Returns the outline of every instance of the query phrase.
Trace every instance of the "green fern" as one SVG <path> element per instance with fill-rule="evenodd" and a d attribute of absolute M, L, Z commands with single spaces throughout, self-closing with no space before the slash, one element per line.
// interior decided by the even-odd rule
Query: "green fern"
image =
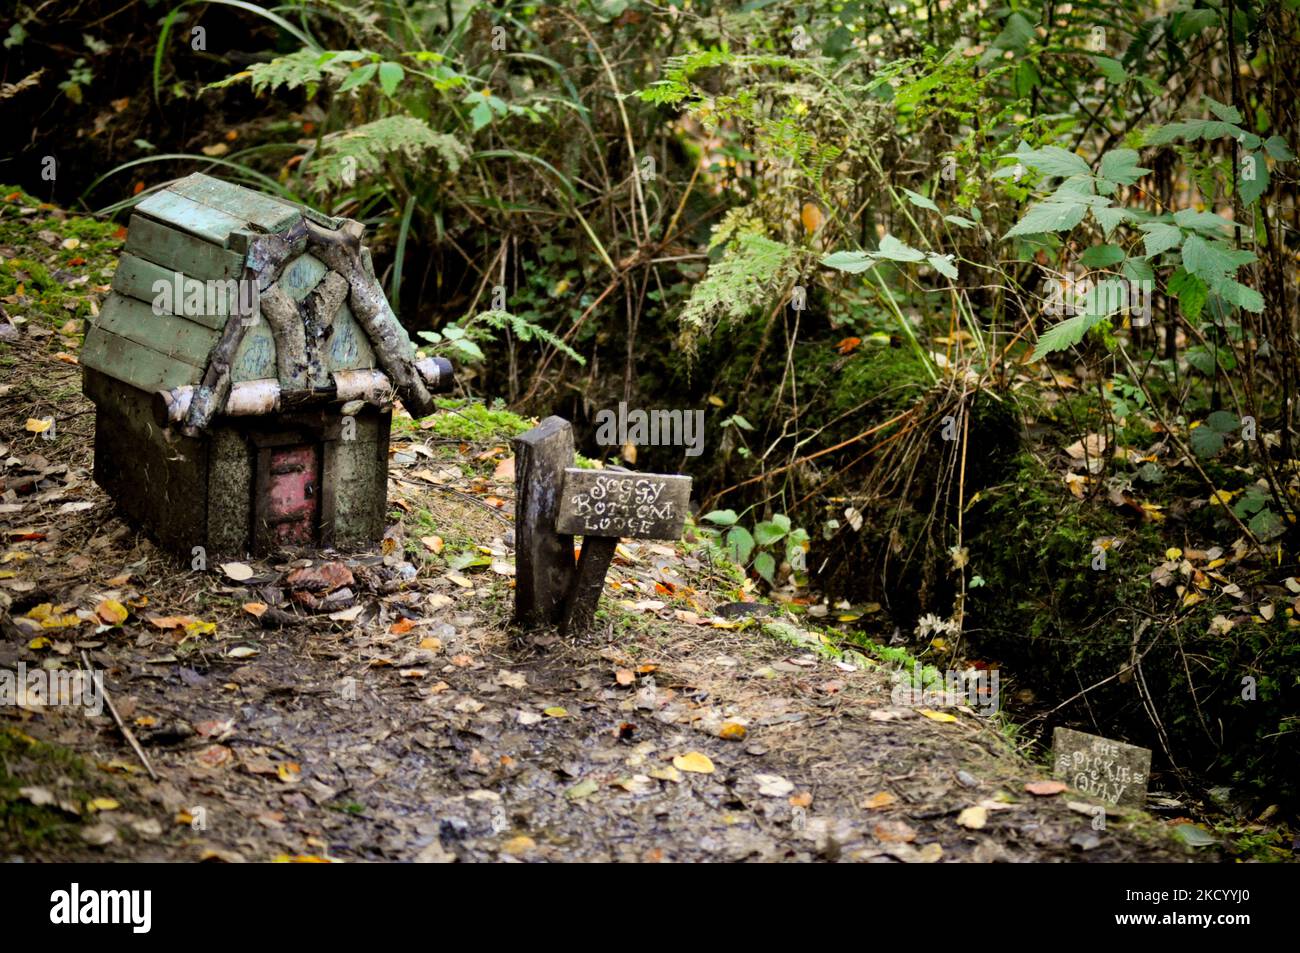
<path fill-rule="evenodd" d="M 304 49 L 278 58 L 266 63 L 255 63 L 245 70 L 208 85 L 209 89 L 223 88 L 247 80 L 255 93 L 274 92 L 282 87 L 288 89 L 305 88 L 307 97 L 313 99 L 319 87 L 327 80 L 340 81 L 349 73 L 349 65 L 334 52 L 324 54 L 308 49 Z"/>
<path fill-rule="evenodd" d="M 468 149 L 453 136 L 435 132 L 421 121 L 409 116 L 389 116 L 349 130 L 330 134 L 322 140 L 321 153 L 311 164 L 311 170 L 316 176 L 312 188 L 322 193 L 339 186 L 351 187 L 358 175 L 379 173 L 383 167 L 384 160 L 395 155 L 414 165 L 421 163 L 429 150 L 435 151 L 449 171 L 455 174 L 469 155 Z"/>
<path fill-rule="evenodd" d="M 580 365 L 585 365 L 587 360 L 551 331 L 514 314 L 501 310 L 490 310 L 477 315 L 471 320 L 483 323 L 497 330 L 507 329 L 517 338 L 522 341 L 540 341 L 556 349 Z"/>
<path fill-rule="evenodd" d="M 679 318 L 680 328 L 679 341 L 689 358 L 697 352 L 700 339 L 710 336 L 719 325 L 735 325 L 771 298 L 799 272 L 804 256 L 800 249 L 772 240 L 752 229 L 752 224 L 730 218 L 721 226 L 733 235 L 722 258 L 710 266 L 705 277 L 693 290 Z"/>

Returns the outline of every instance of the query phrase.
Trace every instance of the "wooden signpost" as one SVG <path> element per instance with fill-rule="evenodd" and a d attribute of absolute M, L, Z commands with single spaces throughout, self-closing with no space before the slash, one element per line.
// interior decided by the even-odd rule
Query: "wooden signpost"
<path fill-rule="evenodd" d="M 1148 749 L 1069 729 L 1057 727 L 1053 734 L 1053 751 L 1054 773 L 1073 788 L 1117 805 L 1141 807 L 1145 804 L 1152 752 Z"/>
<path fill-rule="evenodd" d="M 679 475 L 638 473 L 621 469 L 590 470 L 572 467 L 574 445 L 570 423 L 554 416 L 515 439 L 517 500 L 516 517 L 516 621 L 527 628 L 557 623 L 567 634 L 582 634 L 591 628 L 606 574 L 620 538 L 677 539 L 682 532 L 690 498 L 691 478 Z M 573 536 L 583 536 L 581 555 L 574 564 Z"/>

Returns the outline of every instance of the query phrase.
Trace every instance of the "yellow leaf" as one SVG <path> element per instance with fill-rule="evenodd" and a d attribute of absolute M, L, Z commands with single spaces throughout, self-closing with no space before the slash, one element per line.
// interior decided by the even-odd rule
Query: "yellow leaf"
<path fill-rule="evenodd" d="M 513 838 L 502 846 L 501 850 L 505 853 L 516 855 L 522 854 L 537 847 L 535 841 L 531 838 L 525 835 L 520 835 Z"/>
<path fill-rule="evenodd" d="M 738 741 L 744 739 L 747 733 L 746 727 L 736 722 L 724 722 L 719 732 L 719 737 L 725 740 L 733 740 Z"/>
<path fill-rule="evenodd" d="M 715 395 L 708 395 L 707 401 L 713 406 L 721 408 L 725 406 L 725 401 L 721 398 Z"/>
<path fill-rule="evenodd" d="M 876 810 L 888 807 L 896 803 L 897 799 L 892 793 L 882 791 L 875 794 L 862 803 L 861 808 L 868 810 Z"/>
<path fill-rule="evenodd" d="M 672 765 L 681 771 L 691 773 L 712 774 L 715 769 L 711 760 L 704 754 L 697 752 L 690 752 L 684 755 L 674 756 Z"/>
<path fill-rule="evenodd" d="M 674 767 L 666 765 L 648 770 L 648 775 L 652 778 L 676 783 L 681 781 L 681 773 Z"/>
<path fill-rule="evenodd" d="M 957 823 L 961 826 L 971 829 L 980 829 L 984 827 L 987 820 L 987 809 L 978 805 L 963 809 L 960 813 L 957 819 Z"/>
<path fill-rule="evenodd" d="M 1172 547 L 1167 549 L 1165 554 L 1166 559 L 1173 560 L 1180 559 L 1184 553 L 1180 548 Z"/>
<path fill-rule="evenodd" d="M 942 723 L 954 723 L 958 721 L 957 717 L 949 713 L 939 712 L 926 708 L 921 708 L 916 710 L 924 716 L 935 721 Z"/>
<path fill-rule="evenodd" d="M 117 625 L 123 623 L 127 618 L 129 613 L 125 606 L 115 600 L 108 599 L 100 602 L 95 611 L 100 620 L 104 623 L 110 625 Z"/>
<path fill-rule="evenodd" d="M 300 779 L 301 769 L 299 764 L 291 762 L 282 762 L 277 767 L 277 774 L 282 782 L 289 783 L 295 783 Z"/>
<path fill-rule="evenodd" d="M 88 802 L 87 807 L 90 811 L 108 811 L 117 810 L 120 806 L 119 802 L 111 798 L 102 797 L 93 799 Z"/>
<path fill-rule="evenodd" d="M 26 430 L 33 433 L 45 433 L 53 424 L 53 418 L 43 419 L 28 418 L 25 425 Z"/>
<path fill-rule="evenodd" d="M 551 717 L 560 718 L 568 716 L 567 710 L 561 706 L 553 706 L 544 709 L 543 713 Z"/>
<path fill-rule="evenodd" d="M 1191 592 L 1187 594 L 1182 603 L 1184 608 L 1189 608 L 1204 600 L 1204 596 L 1197 592 Z"/>
<path fill-rule="evenodd" d="M 77 615 L 61 611 L 67 606 L 61 606 L 54 609 L 51 613 L 41 620 L 41 626 L 45 629 L 52 629 L 68 627 L 74 627 L 80 625 L 82 620 Z"/>
<path fill-rule="evenodd" d="M 327 858 L 314 855 L 295 855 L 279 854 L 274 857 L 272 863 L 280 863 L 329 864 L 335 862 Z"/>

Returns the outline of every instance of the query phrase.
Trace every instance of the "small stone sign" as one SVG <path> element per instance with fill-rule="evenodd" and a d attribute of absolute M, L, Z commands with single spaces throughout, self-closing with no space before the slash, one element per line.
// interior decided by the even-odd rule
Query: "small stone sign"
<path fill-rule="evenodd" d="M 1148 749 L 1069 729 L 1057 727 L 1053 734 L 1053 758 L 1055 775 L 1077 790 L 1117 805 L 1141 807 L 1145 804 L 1152 752 Z"/>
<path fill-rule="evenodd" d="M 566 633 L 581 634 L 591 627 L 607 573 L 620 537 L 674 539 L 681 535 L 688 506 L 692 479 L 683 475 L 645 474 L 620 469 L 590 470 L 572 467 L 574 446 L 570 423 L 558 417 L 551 417 L 513 441 L 516 454 L 516 622 L 525 627 L 558 623 Z M 575 565 L 573 536 L 583 536 L 581 551 Z"/>
<path fill-rule="evenodd" d="M 612 470 L 593 470 L 567 467 L 565 471 L 556 530 L 568 534 L 660 539 L 678 539 L 683 529 L 692 480 L 686 476 L 642 473 Z"/>

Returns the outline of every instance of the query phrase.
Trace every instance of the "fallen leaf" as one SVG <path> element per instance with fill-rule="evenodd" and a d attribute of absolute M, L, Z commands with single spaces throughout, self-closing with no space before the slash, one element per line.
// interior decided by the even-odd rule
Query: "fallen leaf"
<path fill-rule="evenodd" d="M 56 803 L 55 795 L 46 788 L 37 786 L 31 786 L 29 787 L 22 787 L 18 789 L 19 796 L 25 799 L 35 806 L 42 806 Z"/>
<path fill-rule="evenodd" d="M 794 791 L 794 785 L 786 779 L 778 775 L 762 774 L 757 774 L 753 777 L 759 786 L 758 791 L 760 795 L 771 797 L 784 797 Z"/>
<path fill-rule="evenodd" d="M 500 669 L 497 674 L 497 680 L 499 684 L 510 688 L 519 689 L 523 689 L 527 687 L 527 683 L 526 676 L 522 673 L 511 672 L 505 669 Z"/>
<path fill-rule="evenodd" d="M 942 858 L 943 852 L 942 844 L 934 843 L 927 844 L 918 848 L 911 844 L 903 843 L 890 847 L 888 852 L 897 859 L 905 863 L 936 863 Z"/>
<path fill-rule="evenodd" d="M 584 779 L 571 787 L 565 791 L 565 796 L 571 800 L 579 800 L 587 797 L 599 790 L 597 782 L 591 779 Z"/>
<path fill-rule="evenodd" d="M 80 833 L 82 839 L 93 846 L 105 846 L 117 840 L 117 831 L 111 824 L 102 823 L 83 828 Z"/>
<path fill-rule="evenodd" d="M 711 774 L 715 769 L 711 760 L 704 754 L 697 752 L 690 752 L 684 755 L 678 755 L 673 758 L 673 766 L 684 772 L 692 773 Z"/>
<path fill-rule="evenodd" d="M 887 819 L 876 823 L 873 829 L 873 833 L 878 840 L 887 843 L 909 843 L 915 840 L 918 832 L 903 820 Z"/>
<path fill-rule="evenodd" d="M 876 810 L 885 808 L 891 806 L 897 802 L 897 798 L 891 793 L 885 791 L 881 791 L 873 795 L 862 803 L 861 807 L 866 810 Z"/>
<path fill-rule="evenodd" d="M 522 854 L 534 849 L 536 845 L 535 841 L 531 838 L 525 835 L 518 835 L 507 842 L 501 847 L 502 852 L 515 856 Z"/>
<path fill-rule="evenodd" d="M 254 574 L 254 570 L 249 566 L 241 562 L 232 562 L 221 564 L 221 569 L 230 579 L 241 582 L 250 579 Z"/>
<path fill-rule="evenodd" d="M 1060 793 L 1066 790 L 1068 786 L 1063 782 L 1054 780 L 1041 780 L 1028 783 L 1024 785 L 1024 790 L 1037 796 L 1052 796 Z"/>
<path fill-rule="evenodd" d="M 719 731 L 719 737 L 725 740 L 739 741 L 744 739 L 747 734 L 747 728 L 743 725 L 736 722 L 729 721 L 723 723 Z"/>
<path fill-rule="evenodd" d="M 918 708 L 918 713 L 932 720 L 942 723 L 954 723 L 958 721 L 957 717 L 949 713 L 939 712 L 926 708 Z"/>
<path fill-rule="evenodd" d="M 285 584 L 291 588 L 312 591 L 329 591 L 354 584 L 354 577 L 350 570 L 340 562 L 328 562 L 317 566 L 305 567 L 295 570 L 286 577 Z"/>
<path fill-rule="evenodd" d="M 268 607 L 266 604 L 258 602 L 251 602 L 243 604 L 242 609 L 255 617 L 260 618 L 266 612 Z"/>
<path fill-rule="evenodd" d="M 125 606 L 116 600 L 106 599 L 96 606 L 95 613 L 105 625 L 117 625 L 123 623 L 127 618 L 129 613 Z"/>
<path fill-rule="evenodd" d="M 987 819 L 987 809 L 978 805 L 963 809 L 960 813 L 957 819 L 957 823 L 961 826 L 971 829 L 981 829 L 985 826 Z"/>
<path fill-rule="evenodd" d="M 197 760 L 204 766 L 210 768 L 216 768 L 231 760 L 233 753 L 231 749 L 223 745 L 215 744 L 199 752 L 196 756 Z"/>

